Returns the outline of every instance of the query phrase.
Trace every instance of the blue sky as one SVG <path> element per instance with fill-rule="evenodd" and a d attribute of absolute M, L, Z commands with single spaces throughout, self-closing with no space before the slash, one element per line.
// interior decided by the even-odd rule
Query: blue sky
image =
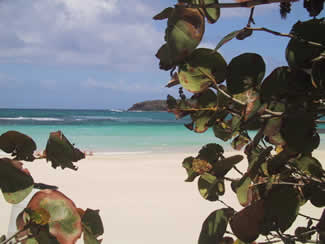
<path fill-rule="evenodd" d="M 159 70 L 158 61 L 154 55 L 163 42 L 166 21 L 153 21 L 152 16 L 169 6 L 173 5 L 177 1 L 162 0 L 29 0 L 1 0 L 0 5 L 0 78 L 0 107 L 23 108 L 89 108 L 93 109 L 120 108 L 124 109 L 136 102 L 151 99 L 164 99 L 167 94 L 177 94 L 177 89 L 163 88 L 169 78 L 169 72 Z M 228 62 L 235 56 L 244 52 L 256 52 L 264 56 L 268 72 L 278 66 L 285 65 L 284 50 L 288 40 L 265 33 L 257 33 L 243 41 L 233 40 L 219 50 Z M 199 46 L 213 49 L 222 37 L 230 32 L 241 28 L 246 24 L 249 13 L 249 9 L 221 9 L 221 19 L 214 25 L 207 24 L 204 38 Z M 293 3 L 292 12 L 285 21 L 280 18 L 278 4 L 257 7 L 255 17 L 256 27 L 262 26 L 288 33 L 297 19 L 304 20 L 309 18 L 307 13 L 302 7 L 302 2 Z M 320 16 L 325 16 L 323 11 Z"/>

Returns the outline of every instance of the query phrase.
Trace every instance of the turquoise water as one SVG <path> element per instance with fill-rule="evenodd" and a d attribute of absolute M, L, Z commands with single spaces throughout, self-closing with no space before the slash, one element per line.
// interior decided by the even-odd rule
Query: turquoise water
<path fill-rule="evenodd" d="M 184 123 L 189 122 L 189 119 L 176 120 L 174 115 L 166 112 L 129 112 L 102 110 L 65 110 L 43 109 L 0 109 L 0 132 L 1 134 L 9 130 L 17 130 L 32 137 L 37 144 L 39 151 L 44 149 L 50 132 L 61 130 L 72 143 L 82 150 L 101 152 L 140 152 L 161 151 L 163 152 L 185 150 L 197 150 L 203 145 L 208 143 L 215 142 L 224 146 L 226 150 L 230 148 L 229 142 L 224 142 L 214 137 L 213 132 L 210 130 L 201 134 L 195 133 L 184 127 Z M 324 144 L 325 135 L 321 133 L 321 144 Z M 252 136 L 255 132 L 250 132 Z"/>
<path fill-rule="evenodd" d="M 44 149 L 50 132 L 61 130 L 72 143 L 82 150 L 106 152 L 162 151 L 181 150 L 187 148 L 197 148 L 207 143 L 220 141 L 213 136 L 212 130 L 202 134 L 195 133 L 185 128 L 183 124 L 190 121 L 188 119 L 176 120 L 174 115 L 164 112 L 124 112 L 104 110 L 60 110 L 38 109 L 0 109 L 0 132 L 1 134 L 9 130 L 16 130 L 28 135 L 34 139 L 38 147 L 38 151 Z"/>

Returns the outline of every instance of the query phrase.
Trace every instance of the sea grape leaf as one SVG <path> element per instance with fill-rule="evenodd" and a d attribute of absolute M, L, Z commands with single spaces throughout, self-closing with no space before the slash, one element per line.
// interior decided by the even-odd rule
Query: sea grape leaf
<path fill-rule="evenodd" d="M 291 186 L 287 185 L 279 185 L 271 187 L 272 189 L 267 197 L 265 201 L 265 216 L 264 221 L 262 227 L 263 233 L 267 233 L 270 231 L 279 229 L 283 232 L 287 230 L 292 224 L 295 220 L 298 214 L 300 206 L 300 200 L 298 194 L 295 189 Z"/>
<path fill-rule="evenodd" d="M 49 231 L 49 226 L 48 224 L 44 225 L 37 224 L 30 222 L 30 218 L 29 214 L 33 214 L 33 211 L 29 209 L 26 209 L 18 215 L 16 221 L 16 225 L 18 230 L 23 230 L 26 224 L 30 225 L 29 231 L 24 231 L 17 236 L 20 237 L 26 236 L 27 233 L 31 237 L 21 242 L 23 244 L 40 244 L 44 243 L 49 244 L 60 244 L 54 235 L 52 235 Z"/>
<path fill-rule="evenodd" d="M 234 210 L 231 208 L 223 208 L 217 210 L 213 212 L 207 217 L 203 223 L 198 242 L 198 244 L 206 244 L 219 243 L 219 242 L 223 237 L 226 231 L 229 219 L 234 213 Z"/>
<path fill-rule="evenodd" d="M 303 156 L 300 158 L 296 159 L 293 163 L 295 167 L 296 167 L 302 172 L 309 176 L 311 176 L 319 178 L 323 177 L 324 173 L 321 163 L 315 158 L 310 156 Z"/>
<path fill-rule="evenodd" d="M 160 68 L 165 70 L 169 70 L 174 66 L 182 62 L 185 58 L 191 54 L 198 45 L 202 39 L 205 28 L 205 23 L 203 15 L 199 12 L 201 11 L 197 9 L 186 8 L 176 5 L 172 10 L 168 10 L 168 16 L 167 27 L 165 33 L 165 41 L 168 42 L 161 47 L 155 56 L 160 60 Z M 166 17 L 167 15 L 166 13 L 162 13 L 155 18 L 159 18 Z"/>
<path fill-rule="evenodd" d="M 36 158 L 32 155 L 36 149 L 36 144 L 33 140 L 33 139 L 28 136 L 17 131 L 7 131 L 7 132 L 1 135 L 0 138 L 0 149 L 7 153 L 11 153 L 15 158 L 17 160 L 33 161 Z"/>
<path fill-rule="evenodd" d="M 324 0 L 304 0 L 304 8 L 306 8 L 309 13 L 310 16 L 313 17 L 317 16 L 323 9 L 324 5 Z"/>
<path fill-rule="evenodd" d="M 84 240 L 86 244 L 96 244 L 102 242 L 97 238 L 100 236 L 104 233 L 104 229 L 103 224 L 101 218 L 99 214 L 99 210 L 97 210 L 87 209 L 83 215 L 82 218 L 82 223 L 84 234 Z"/>
<path fill-rule="evenodd" d="M 286 58 L 289 66 L 298 69 L 312 69 L 312 60 L 317 57 L 325 50 L 324 47 L 320 47 L 308 44 L 303 42 L 296 38 L 292 38 L 289 42 L 286 49 Z M 304 22 L 299 21 L 295 24 L 293 26 L 290 33 L 304 40 L 315 42 L 320 44 L 325 45 L 325 23 L 324 19 L 312 19 Z"/>
<path fill-rule="evenodd" d="M 96 210 L 88 209 L 88 207 L 82 217 L 82 224 L 88 228 L 95 237 L 97 237 L 103 234 L 104 233 L 104 229 L 103 224 L 101 218 L 99 214 L 99 210 Z"/>
<path fill-rule="evenodd" d="M 219 179 L 211 174 L 206 173 L 202 175 L 201 175 L 198 181 L 198 188 L 200 193 L 203 198 L 210 201 L 214 201 L 218 200 L 219 195 L 223 195 L 225 191 L 224 181 L 223 179 Z"/>
<path fill-rule="evenodd" d="M 291 114 L 288 116 L 283 118 L 283 124 L 281 130 L 281 135 L 284 139 L 289 147 L 293 150 L 298 152 L 302 152 L 308 153 L 313 151 L 317 146 L 317 136 L 315 133 L 315 126 L 314 117 L 312 113 L 304 112 L 299 112 L 301 113 L 296 112 Z"/>
<path fill-rule="evenodd" d="M 237 164 L 245 158 L 241 155 L 234 155 L 227 158 L 222 159 L 216 162 L 213 166 L 213 171 L 214 171 L 216 176 L 219 177 L 223 177 Z"/>
<path fill-rule="evenodd" d="M 36 193 L 32 198 L 26 207 L 34 211 L 41 209 L 46 210 L 50 215 L 49 224 L 49 232 L 57 239 L 60 244 L 74 244 L 76 240 L 80 238 L 82 231 L 82 225 L 81 218 L 74 203 L 70 199 L 60 192 L 55 190 L 43 190 Z"/>
<path fill-rule="evenodd" d="M 320 208 L 325 206 L 325 190 L 323 184 L 308 184 L 303 188 L 304 196 L 308 199 L 309 199 L 312 204 L 316 207 Z"/>
<path fill-rule="evenodd" d="M 237 150 L 241 150 L 243 146 L 245 146 L 248 142 L 249 144 L 250 140 L 249 136 L 244 133 L 241 133 L 240 135 L 235 138 L 234 139 L 231 144 L 234 149 Z"/>
<path fill-rule="evenodd" d="M 168 112 L 171 112 L 175 114 L 176 119 L 179 119 L 184 117 L 188 115 L 189 113 L 189 112 L 185 110 L 190 108 L 192 107 L 188 105 L 186 101 L 182 100 L 176 100 L 173 96 L 169 95 L 167 97 L 167 106 Z"/>
<path fill-rule="evenodd" d="M 71 162 L 76 162 L 84 158 L 85 158 L 85 154 L 78 149 L 73 146 L 63 134 L 61 131 L 56 131 L 58 132 L 54 132 L 50 133 L 50 136 L 47 143 L 45 151 L 47 161 L 51 161 L 52 163 L 52 167 L 55 168 L 59 166 L 63 169 L 67 167 L 77 171 L 77 167 Z"/>
<path fill-rule="evenodd" d="M 20 202 L 32 191 L 33 187 L 34 181 L 27 169 L 23 169 L 21 162 L 13 160 L 6 158 L 0 158 L 0 187 L 5 198 L 8 203 L 16 204 Z"/>
<path fill-rule="evenodd" d="M 162 11 L 153 17 L 154 20 L 162 20 L 167 18 L 172 14 L 173 10 L 173 8 L 171 7 L 167 7 L 169 8 L 166 8 Z"/>
<path fill-rule="evenodd" d="M 205 5 L 213 4 L 217 4 L 220 2 L 217 0 L 199 0 L 204 7 L 203 8 L 203 9 L 205 16 L 210 24 L 212 24 L 216 22 L 219 19 L 220 15 L 220 8 L 216 7 L 205 7 Z"/>
<path fill-rule="evenodd" d="M 224 150 L 222 146 L 218 144 L 214 143 L 210 143 L 205 145 L 200 149 L 200 150 L 198 154 L 198 158 L 205 160 L 211 163 L 215 163 L 224 152 Z"/>
<path fill-rule="evenodd" d="M 311 230 L 305 227 L 297 227 L 295 230 L 295 235 L 298 239 L 298 241 L 304 243 L 308 241 L 309 240 L 311 240 L 312 236 L 315 233 L 304 234 L 310 231 Z"/>
<path fill-rule="evenodd" d="M 208 172 L 212 169 L 212 165 L 208 162 L 204 160 L 197 158 L 195 158 L 192 163 L 192 168 L 194 172 L 196 172 L 201 175 Z"/>
<path fill-rule="evenodd" d="M 242 31 L 238 33 L 236 37 L 237 40 L 243 40 L 252 35 L 253 34 L 253 30 L 245 28 L 241 30 Z"/>
<path fill-rule="evenodd" d="M 225 141 L 229 140 L 232 136 L 233 133 L 230 126 L 223 122 L 219 122 L 219 123 L 214 124 L 213 129 L 214 135 L 218 138 L 224 141 Z"/>
<path fill-rule="evenodd" d="M 187 90 L 193 93 L 199 93 L 207 89 L 212 84 L 214 80 L 219 83 L 225 79 L 226 71 L 227 64 L 223 57 L 217 52 L 211 49 L 203 48 L 198 48 L 188 57 L 184 63 L 179 66 L 178 77 L 181 85 Z"/>
<path fill-rule="evenodd" d="M 221 39 L 221 41 L 219 42 L 215 48 L 216 51 L 226 43 L 233 39 L 234 38 L 240 33 L 244 30 L 242 28 L 241 30 L 237 30 L 230 33 Z"/>
<path fill-rule="evenodd" d="M 262 199 L 253 203 L 247 207 L 238 212 L 231 218 L 230 223 L 231 228 L 233 232 L 241 241 L 250 243 L 257 239 L 260 233 L 260 226 L 264 221 L 265 211 L 264 200 Z"/>
<path fill-rule="evenodd" d="M 267 161 L 267 169 L 270 175 L 271 174 L 276 174 L 280 172 L 285 164 L 289 162 L 287 161 L 293 157 L 293 156 L 292 152 L 288 149 L 286 149 L 277 154 Z"/>
<path fill-rule="evenodd" d="M 246 105 L 245 109 L 243 110 L 243 114 L 242 114 L 244 121 L 246 121 L 253 117 L 260 109 L 262 105 L 261 102 L 259 92 L 252 88 L 252 89 L 245 90 L 244 92 L 236 94 L 233 97 L 245 103 Z"/>
<path fill-rule="evenodd" d="M 184 181 L 189 182 L 195 181 L 194 180 L 198 175 L 199 177 L 199 174 L 193 170 L 192 166 L 194 158 L 192 157 L 188 157 L 184 159 L 182 163 L 182 166 L 185 168 L 188 175 L 187 179 Z"/>
<path fill-rule="evenodd" d="M 177 72 L 175 72 L 172 77 L 171 79 L 166 86 L 167 87 L 169 88 L 177 85 L 180 84 L 180 83 Z"/>
<path fill-rule="evenodd" d="M 252 199 L 250 198 L 252 198 L 251 194 L 252 194 L 250 187 L 251 183 L 251 179 L 247 174 L 243 176 L 236 185 L 236 193 L 238 200 L 241 205 L 245 207 L 249 205 Z"/>
<path fill-rule="evenodd" d="M 210 124 L 212 119 L 213 119 L 214 112 L 208 111 L 199 111 L 192 114 L 191 113 L 191 117 L 194 123 L 194 127 L 193 130 L 197 133 L 203 133 L 208 130 Z"/>
<path fill-rule="evenodd" d="M 264 102 L 269 102 L 272 100 L 277 99 L 277 100 L 285 98 L 288 99 L 292 99 L 292 98 L 296 99 L 297 96 L 303 96 L 301 97 L 307 96 L 307 91 L 309 91 L 313 88 L 310 75 L 302 70 L 294 69 L 287 66 L 277 67 L 268 77 L 266 77 L 262 84 L 261 89 L 261 97 Z"/>
<path fill-rule="evenodd" d="M 101 244 L 101 240 L 96 239 L 96 238 L 88 229 L 84 229 L 83 232 L 83 234 L 84 244 Z"/>
<path fill-rule="evenodd" d="M 226 78 L 227 82 L 227 90 L 232 94 L 236 94 L 244 92 L 244 91 L 257 86 L 262 80 L 264 76 L 265 72 L 265 64 L 263 59 L 260 55 L 253 53 L 244 53 L 232 59 L 227 68 Z"/>

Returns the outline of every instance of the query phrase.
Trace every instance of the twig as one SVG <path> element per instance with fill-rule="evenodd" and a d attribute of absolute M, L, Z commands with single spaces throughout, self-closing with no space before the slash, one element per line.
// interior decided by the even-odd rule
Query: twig
<path fill-rule="evenodd" d="M 220 202 L 228 208 L 234 209 L 232 207 L 227 204 L 223 201 L 219 199 L 218 200 L 216 200 Z M 233 210 L 236 212 L 238 211 Z"/>
<path fill-rule="evenodd" d="M 7 239 L 0 243 L 1 244 L 6 244 L 10 242 L 8 241 L 10 241 L 16 237 L 16 236 L 25 231 L 30 227 L 26 226 L 23 228 L 23 229 L 17 232 L 13 235 Z"/>
<path fill-rule="evenodd" d="M 287 182 L 280 181 L 278 182 L 272 182 L 272 184 L 277 185 L 286 185 L 301 186 L 305 186 L 305 184 L 301 184 L 297 183 Z M 254 186 L 270 183 L 266 181 L 265 182 L 261 182 L 253 184 L 248 187 L 252 188 L 250 187 L 256 187 Z"/>
<path fill-rule="evenodd" d="M 285 2 L 294 2 L 298 0 L 248 0 L 248 1 L 237 3 L 219 3 L 207 4 L 203 6 L 200 4 L 194 4 L 182 5 L 178 5 L 178 7 L 193 8 L 203 8 L 201 7 L 210 8 L 236 8 L 240 7 L 247 8 L 253 7 L 258 5 L 262 5 L 274 3 Z"/>
<path fill-rule="evenodd" d="M 305 40 L 298 37 L 292 34 L 282 33 L 265 28 L 264 27 L 258 28 L 245 27 L 244 29 L 246 29 L 254 31 L 264 31 L 270 33 L 274 35 L 295 39 L 301 42 L 311 45 L 319 47 L 325 48 L 325 46 L 319 43 L 314 42 Z"/>
<path fill-rule="evenodd" d="M 232 167 L 239 173 L 239 174 L 243 176 L 244 174 L 235 166 Z"/>
<path fill-rule="evenodd" d="M 320 221 L 320 219 L 315 218 L 299 213 L 297 214 L 308 219 L 315 220 L 316 221 Z"/>
<path fill-rule="evenodd" d="M 273 243 L 282 242 L 282 240 L 280 239 L 276 240 L 272 240 L 271 242 L 271 240 L 263 242 L 258 242 L 258 244 L 266 244 Z"/>
<path fill-rule="evenodd" d="M 252 22 L 254 25 L 255 23 L 254 18 L 253 18 L 255 7 L 253 7 L 252 9 L 251 7 L 250 15 L 248 20 L 247 27 L 250 27 Z"/>
<path fill-rule="evenodd" d="M 228 181 L 235 182 L 236 180 L 231 178 L 225 177 L 223 177 L 223 179 Z"/>

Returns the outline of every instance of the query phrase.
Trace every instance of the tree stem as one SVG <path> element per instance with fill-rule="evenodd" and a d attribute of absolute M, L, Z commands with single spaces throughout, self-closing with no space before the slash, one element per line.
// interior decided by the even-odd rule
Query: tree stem
<path fill-rule="evenodd" d="M 203 5 L 199 4 L 192 4 L 182 5 L 178 5 L 178 7 L 193 8 L 203 8 L 201 7 L 210 8 L 239 8 L 237 7 L 246 8 L 250 8 L 258 5 L 262 5 L 274 3 L 287 2 L 294 2 L 298 0 L 248 0 L 248 1 L 237 3 L 216 3 Z"/>

